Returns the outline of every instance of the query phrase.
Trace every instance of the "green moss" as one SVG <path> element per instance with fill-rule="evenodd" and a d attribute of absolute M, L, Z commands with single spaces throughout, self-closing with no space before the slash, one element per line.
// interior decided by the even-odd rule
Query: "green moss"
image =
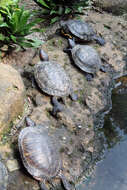
<path fill-rule="evenodd" d="M 7 126 L 9 127 L 6 127 L 3 131 L 3 132 L 1 136 L 1 140 L 2 144 L 7 144 L 5 143 L 9 142 L 10 138 L 9 135 L 11 131 L 12 125 L 13 127 L 13 122 L 9 122 L 11 123 Z"/>
<path fill-rule="evenodd" d="M 88 128 L 92 128 L 92 125 L 88 125 Z"/>
<path fill-rule="evenodd" d="M 50 119 L 51 118 L 50 111 L 52 111 L 47 108 L 46 109 L 46 116 Z"/>
<path fill-rule="evenodd" d="M 61 147 L 59 151 L 61 153 L 63 153 L 65 151 L 64 147 Z"/>
<path fill-rule="evenodd" d="M 58 46 L 62 46 L 63 42 L 62 39 L 58 39 Z"/>
<path fill-rule="evenodd" d="M 55 54 L 54 57 L 56 59 L 60 56 L 57 54 Z"/>

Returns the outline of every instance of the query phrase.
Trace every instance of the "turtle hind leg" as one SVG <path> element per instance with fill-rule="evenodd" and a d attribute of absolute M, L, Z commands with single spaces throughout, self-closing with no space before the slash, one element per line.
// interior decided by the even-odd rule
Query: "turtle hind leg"
<path fill-rule="evenodd" d="M 57 114 L 57 113 L 63 111 L 63 108 L 62 103 L 61 105 L 55 97 L 52 97 L 52 103 L 54 107 L 53 108 L 52 113 L 55 117 Z"/>
<path fill-rule="evenodd" d="M 104 66 L 102 65 L 100 69 L 100 71 L 104 72 L 105 73 L 109 70 Z"/>
<path fill-rule="evenodd" d="M 78 99 L 78 95 L 73 92 L 70 94 L 71 101 L 72 100 L 73 101 L 77 101 Z"/>
<path fill-rule="evenodd" d="M 105 42 L 104 38 L 99 37 L 95 35 L 94 37 L 93 35 L 93 38 L 99 45 L 104 46 L 106 42 Z"/>
<path fill-rule="evenodd" d="M 64 175 L 60 172 L 59 176 L 61 179 L 63 185 L 65 189 L 66 190 L 72 190 L 73 189 L 72 186 L 68 181 Z M 75 189 L 75 188 L 74 187 L 74 189 Z"/>

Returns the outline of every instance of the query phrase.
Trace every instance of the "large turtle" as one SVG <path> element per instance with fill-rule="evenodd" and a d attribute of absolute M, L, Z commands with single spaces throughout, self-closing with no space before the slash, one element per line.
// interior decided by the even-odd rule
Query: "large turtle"
<path fill-rule="evenodd" d="M 0 190 L 7 190 L 8 180 L 8 173 L 6 168 L 4 164 L 0 161 Z"/>
<path fill-rule="evenodd" d="M 105 40 L 102 38 L 96 35 L 96 34 L 93 29 L 87 22 L 79 20 L 70 20 L 72 19 L 65 21 L 61 21 L 60 24 L 61 29 L 61 33 L 65 36 L 69 38 L 73 38 L 74 36 L 75 40 L 76 40 L 80 41 L 79 40 L 84 42 L 94 40 L 101 45 L 104 45 L 105 44 Z"/>
<path fill-rule="evenodd" d="M 62 173 L 62 163 L 59 152 L 58 148 L 58 144 L 57 144 L 55 139 L 48 134 L 48 129 L 43 125 L 36 125 L 31 119 L 27 117 L 26 120 L 28 126 L 30 126 L 23 129 L 22 129 L 19 135 L 18 140 L 19 151 L 24 165 L 27 170 L 34 178 L 40 182 L 40 186 L 41 190 L 47 190 L 47 188 L 45 184 L 45 180 L 50 181 L 51 183 L 51 179 L 57 176 L 59 176 L 61 179 L 66 190 L 72 190 L 72 187 L 68 182 L 65 177 Z"/>
<path fill-rule="evenodd" d="M 74 62 L 76 66 L 80 68 L 83 72 L 84 70 L 87 80 L 89 81 L 93 78 L 97 71 L 101 70 L 102 72 L 106 72 L 106 68 L 102 65 L 101 59 L 99 55 L 96 50 L 92 47 L 88 45 L 83 45 L 75 44 L 74 40 L 68 39 L 70 48 L 66 49 L 64 49 L 64 52 L 71 52 L 71 55 Z"/>
<path fill-rule="evenodd" d="M 54 105 L 53 112 L 54 116 L 58 111 L 62 111 L 62 106 L 57 100 L 55 97 L 62 97 L 70 95 L 73 101 L 77 99 L 77 96 L 73 93 L 71 80 L 65 71 L 58 63 L 51 61 L 49 61 L 48 55 L 42 50 L 40 50 L 40 57 L 41 61 L 35 65 L 34 76 L 37 83 L 41 90 L 50 95 L 53 97 L 52 100 L 52 101 Z"/>

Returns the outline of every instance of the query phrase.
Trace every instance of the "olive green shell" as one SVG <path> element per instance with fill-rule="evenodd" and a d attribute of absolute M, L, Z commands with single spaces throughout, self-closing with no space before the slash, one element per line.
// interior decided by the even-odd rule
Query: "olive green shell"
<path fill-rule="evenodd" d="M 59 173 L 59 171 L 61 168 L 61 160 L 59 154 L 58 148 L 56 144 L 53 139 L 49 136 L 47 130 L 42 129 L 46 126 L 37 126 L 35 127 L 31 127 L 25 128 L 21 131 L 19 135 L 18 142 L 19 149 L 23 163 L 25 167 L 28 171 L 35 179 L 40 180 L 46 178 L 44 179 L 49 179 L 55 176 Z"/>
<path fill-rule="evenodd" d="M 35 79 L 37 83 L 41 90 L 50 95 L 57 96 L 68 96 L 71 92 L 72 88 L 72 84 L 70 79 L 69 77 L 63 68 L 58 64 L 54 62 L 48 61 L 41 61 L 37 64 L 36 64 L 34 72 Z"/>
<path fill-rule="evenodd" d="M 82 70 L 88 73 L 92 73 L 93 74 L 97 72 L 101 67 L 102 63 L 101 64 L 101 60 L 97 52 L 93 47 L 86 45 L 75 45 L 72 49 L 71 51 L 73 60 L 74 60 L 74 63 Z"/>

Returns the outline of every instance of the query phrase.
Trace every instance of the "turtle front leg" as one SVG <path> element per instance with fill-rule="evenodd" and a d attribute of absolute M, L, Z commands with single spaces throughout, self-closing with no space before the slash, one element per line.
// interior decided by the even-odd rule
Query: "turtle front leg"
<path fill-rule="evenodd" d="M 60 177 L 65 189 L 66 190 L 72 190 L 73 189 L 72 186 L 68 181 L 64 175 L 60 172 L 59 174 L 59 178 Z M 74 189 L 75 189 L 75 188 L 74 187 Z"/>
<path fill-rule="evenodd" d="M 88 81 L 92 81 L 94 76 L 93 74 L 89 73 L 85 73 L 86 80 Z"/>
<path fill-rule="evenodd" d="M 48 190 L 48 189 L 45 184 L 45 183 L 41 181 L 39 182 L 40 190 Z"/>
<path fill-rule="evenodd" d="M 63 51 L 65 53 L 69 53 L 67 54 L 71 53 L 71 50 L 73 49 L 69 48 L 64 48 Z"/>
<path fill-rule="evenodd" d="M 55 97 L 52 97 L 52 103 L 54 107 L 53 108 L 52 113 L 55 117 L 57 114 L 57 113 L 63 111 L 63 108 L 62 103 L 61 105 Z"/>
<path fill-rule="evenodd" d="M 94 37 L 93 35 L 93 38 L 99 45 L 104 46 L 106 42 L 105 42 L 104 38 L 100 37 L 99 37 L 95 35 Z"/>
<path fill-rule="evenodd" d="M 78 99 L 78 95 L 76 94 L 72 91 L 71 90 L 70 97 L 72 101 L 77 101 Z"/>

